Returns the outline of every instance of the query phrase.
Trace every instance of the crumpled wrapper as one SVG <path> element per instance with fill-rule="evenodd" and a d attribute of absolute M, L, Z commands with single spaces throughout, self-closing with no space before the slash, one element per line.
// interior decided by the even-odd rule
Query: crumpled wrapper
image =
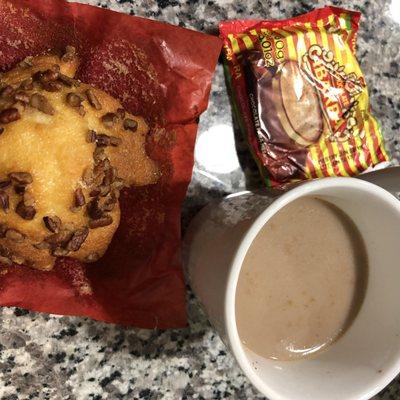
<path fill-rule="evenodd" d="M 65 315 L 87 316 L 98 320 L 146 328 L 170 328 L 186 326 L 185 289 L 180 258 L 180 221 L 181 207 L 191 176 L 198 117 L 206 109 L 213 73 L 222 44 L 218 38 L 167 24 L 84 5 L 56 0 L 28 1 L 20 0 L 2 1 L 0 5 L 0 70 L 5 71 L 27 56 L 38 54 L 50 49 L 63 49 L 68 45 L 76 46 L 81 62 L 77 77 L 83 81 L 98 87 L 118 98 L 129 112 L 145 117 L 151 128 L 147 145 L 148 154 L 159 164 L 162 175 L 157 184 L 125 190 L 121 195 L 121 223 L 105 256 L 96 263 L 86 265 L 67 258 L 59 259 L 53 271 L 43 272 L 17 265 L 0 268 L 0 305 L 21 307 L 32 310 Z"/>

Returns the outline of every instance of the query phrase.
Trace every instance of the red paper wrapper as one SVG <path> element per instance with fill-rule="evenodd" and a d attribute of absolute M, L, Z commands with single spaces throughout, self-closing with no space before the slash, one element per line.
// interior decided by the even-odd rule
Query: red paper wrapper
<path fill-rule="evenodd" d="M 4 306 L 17 306 L 33 310 L 66 315 L 88 316 L 98 320 L 147 328 L 164 328 L 181 327 L 186 324 L 185 288 L 180 261 L 180 219 L 181 207 L 192 172 L 194 143 L 197 129 L 197 118 L 206 109 L 213 74 L 222 43 L 218 38 L 163 23 L 125 15 L 89 6 L 56 0 L 27 1 L 26 0 L 0 1 L 0 70 L 5 71 L 27 56 L 41 53 L 49 49 L 63 49 L 68 45 L 76 46 L 81 62 L 77 77 L 104 90 L 120 100 L 129 112 L 145 117 L 151 128 L 147 147 L 149 155 L 158 162 L 163 175 L 156 185 L 132 188 L 121 195 L 121 224 L 105 256 L 95 264 L 87 265 L 68 259 L 59 259 L 53 271 L 43 272 L 19 266 L 0 269 L 0 304 Z"/>

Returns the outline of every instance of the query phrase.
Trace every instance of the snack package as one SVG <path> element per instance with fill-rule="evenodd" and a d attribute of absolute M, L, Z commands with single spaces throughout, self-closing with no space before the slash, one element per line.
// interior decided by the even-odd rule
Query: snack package
<path fill-rule="evenodd" d="M 182 327 L 186 325 L 185 287 L 180 259 L 181 207 L 192 174 L 194 146 L 199 115 L 206 109 L 213 74 L 221 48 L 221 40 L 215 37 L 168 24 L 118 13 L 91 6 L 57 0 L 30 1 L 26 0 L 0 0 L 0 71 L 6 72 L 26 57 L 54 50 L 63 52 L 67 46 L 75 46 L 80 62 L 76 78 L 106 92 L 120 101 L 126 111 L 144 118 L 150 129 L 147 138 L 147 154 L 156 163 L 160 173 L 157 183 L 122 190 L 120 198 L 121 222 L 105 255 L 94 264 L 87 264 L 65 257 L 59 257 L 52 271 L 40 271 L 25 266 L 0 264 L 0 306 L 17 306 L 33 310 L 65 315 L 87 316 L 98 320 L 146 328 L 162 328 Z"/>
<path fill-rule="evenodd" d="M 325 7 L 291 19 L 276 21 L 242 20 L 220 22 L 220 33 L 224 43 L 227 81 L 233 92 L 233 108 L 267 185 L 277 187 L 302 180 L 333 176 L 353 176 L 381 162 L 388 160 L 379 124 L 370 112 L 368 92 L 365 80 L 355 55 L 355 45 L 360 13 L 333 7 Z"/>

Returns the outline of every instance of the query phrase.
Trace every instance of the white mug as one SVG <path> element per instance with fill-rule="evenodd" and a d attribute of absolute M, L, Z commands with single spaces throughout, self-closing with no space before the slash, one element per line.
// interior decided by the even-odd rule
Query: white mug
<path fill-rule="evenodd" d="M 400 202 L 387 191 L 371 183 L 352 178 L 329 178 L 305 183 L 281 195 L 275 194 L 244 192 L 226 197 L 220 202 L 209 204 L 196 216 L 188 230 L 185 241 L 186 264 L 192 288 L 202 304 L 210 320 L 234 355 L 240 367 L 260 392 L 271 400 L 356 400 L 369 399 L 386 386 L 400 372 Z M 326 350 L 312 358 L 285 362 L 265 359 L 243 347 L 237 329 L 235 317 L 235 293 L 241 266 L 247 251 L 260 230 L 274 214 L 293 200 L 309 195 L 329 201 L 341 209 L 350 216 L 363 236 L 367 250 L 369 262 L 368 284 L 364 301 L 356 318 L 346 333 Z"/>

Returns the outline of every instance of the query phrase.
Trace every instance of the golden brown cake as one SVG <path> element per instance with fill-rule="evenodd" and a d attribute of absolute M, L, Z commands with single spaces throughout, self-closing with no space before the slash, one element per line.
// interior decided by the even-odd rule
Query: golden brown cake
<path fill-rule="evenodd" d="M 148 128 L 143 118 L 131 115 L 125 111 L 117 100 L 100 90 L 74 79 L 79 61 L 72 47 L 68 47 L 64 55 L 44 55 L 28 58 L 0 78 L 0 260 L 3 264 L 18 263 L 41 269 L 51 269 L 57 256 L 66 256 L 86 262 L 96 261 L 104 254 L 119 224 L 120 219 L 119 196 L 120 190 L 125 186 L 155 183 L 158 178 L 158 166 L 146 155 L 145 146 Z"/>

